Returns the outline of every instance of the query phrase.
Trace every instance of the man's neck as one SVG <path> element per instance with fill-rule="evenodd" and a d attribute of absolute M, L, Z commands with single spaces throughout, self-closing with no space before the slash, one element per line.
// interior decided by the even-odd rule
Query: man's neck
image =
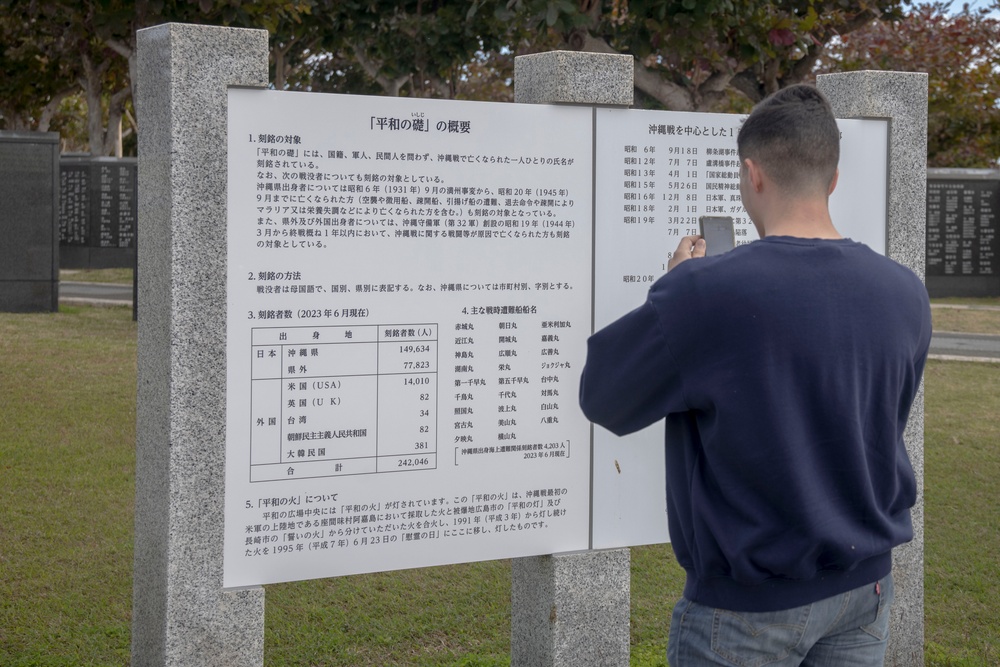
<path fill-rule="evenodd" d="M 769 214 L 764 216 L 763 231 L 765 236 L 787 236 L 805 238 L 836 239 L 842 238 L 832 222 L 826 200 L 813 199 L 787 200 L 776 202 Z"/>

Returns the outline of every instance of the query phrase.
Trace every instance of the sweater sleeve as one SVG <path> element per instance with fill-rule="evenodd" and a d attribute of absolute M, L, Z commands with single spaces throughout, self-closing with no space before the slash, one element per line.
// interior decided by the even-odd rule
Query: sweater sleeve
<path fill-rule="evenodd" d="M 587 359 L 580 382 L 580 405 L 587 418 L 618 435 L 624 435 L 641 429 L 663 418 L 667 413 L 685 410 L 682 387 L 677 365 L 667 345 L 655 307 L 649 300 L 644 304 L 591 336 L 588 341 Z"/>

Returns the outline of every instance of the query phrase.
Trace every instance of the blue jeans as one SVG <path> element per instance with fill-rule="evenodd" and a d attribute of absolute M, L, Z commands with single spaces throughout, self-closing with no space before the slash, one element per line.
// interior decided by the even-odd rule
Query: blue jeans
<path fill-rule="evenodd" d="M 893 596 L 893 583 L 891 574 L 878 582 L 804 606 L 776 612 L 735 612 L 703 606 L 682 598 L 673 611 L 667 653 L 670 667 L 698 667 L 712 665 L 735 667 L 878 667 L 883 665 L 889 630 L 889 612 Z"/>

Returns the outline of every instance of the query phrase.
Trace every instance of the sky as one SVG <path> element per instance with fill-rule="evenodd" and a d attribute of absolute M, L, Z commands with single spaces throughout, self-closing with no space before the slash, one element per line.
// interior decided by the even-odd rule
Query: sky
<path fill-rule="evenodd" d="M 961 0 L 956 0 L 950 4 L 954 11 L 961 11 L 963 4 L 968 4 L 973 9 L 989 7 L 993 4 L 992 0 L 967 0 L 964 2 Z M 1000 12 L 995 10 L 991 13 L 999 18 L 1000 18 Z"/>

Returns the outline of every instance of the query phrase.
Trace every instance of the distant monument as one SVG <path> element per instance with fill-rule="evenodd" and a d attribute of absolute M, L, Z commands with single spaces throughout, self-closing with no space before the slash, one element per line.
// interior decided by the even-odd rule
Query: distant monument
<path fill-rule="evenodd" d="M 978 169 L 927 169 L 927 265 L 926 286 L 931 297 L 1000 297 L 1000 237 L 998 233 L 998 214 L 1000 210 L 1000 170 Z"/>
<path fill-rule="evenodd" d="M 0 132 L 0 236 L 4 240 L 0 245 L 0 312 L 55 312 L 58 308 L 59 235 L 58 224 L 59 198 L 59 135 L 55 133 L 23 132 Z"/>

